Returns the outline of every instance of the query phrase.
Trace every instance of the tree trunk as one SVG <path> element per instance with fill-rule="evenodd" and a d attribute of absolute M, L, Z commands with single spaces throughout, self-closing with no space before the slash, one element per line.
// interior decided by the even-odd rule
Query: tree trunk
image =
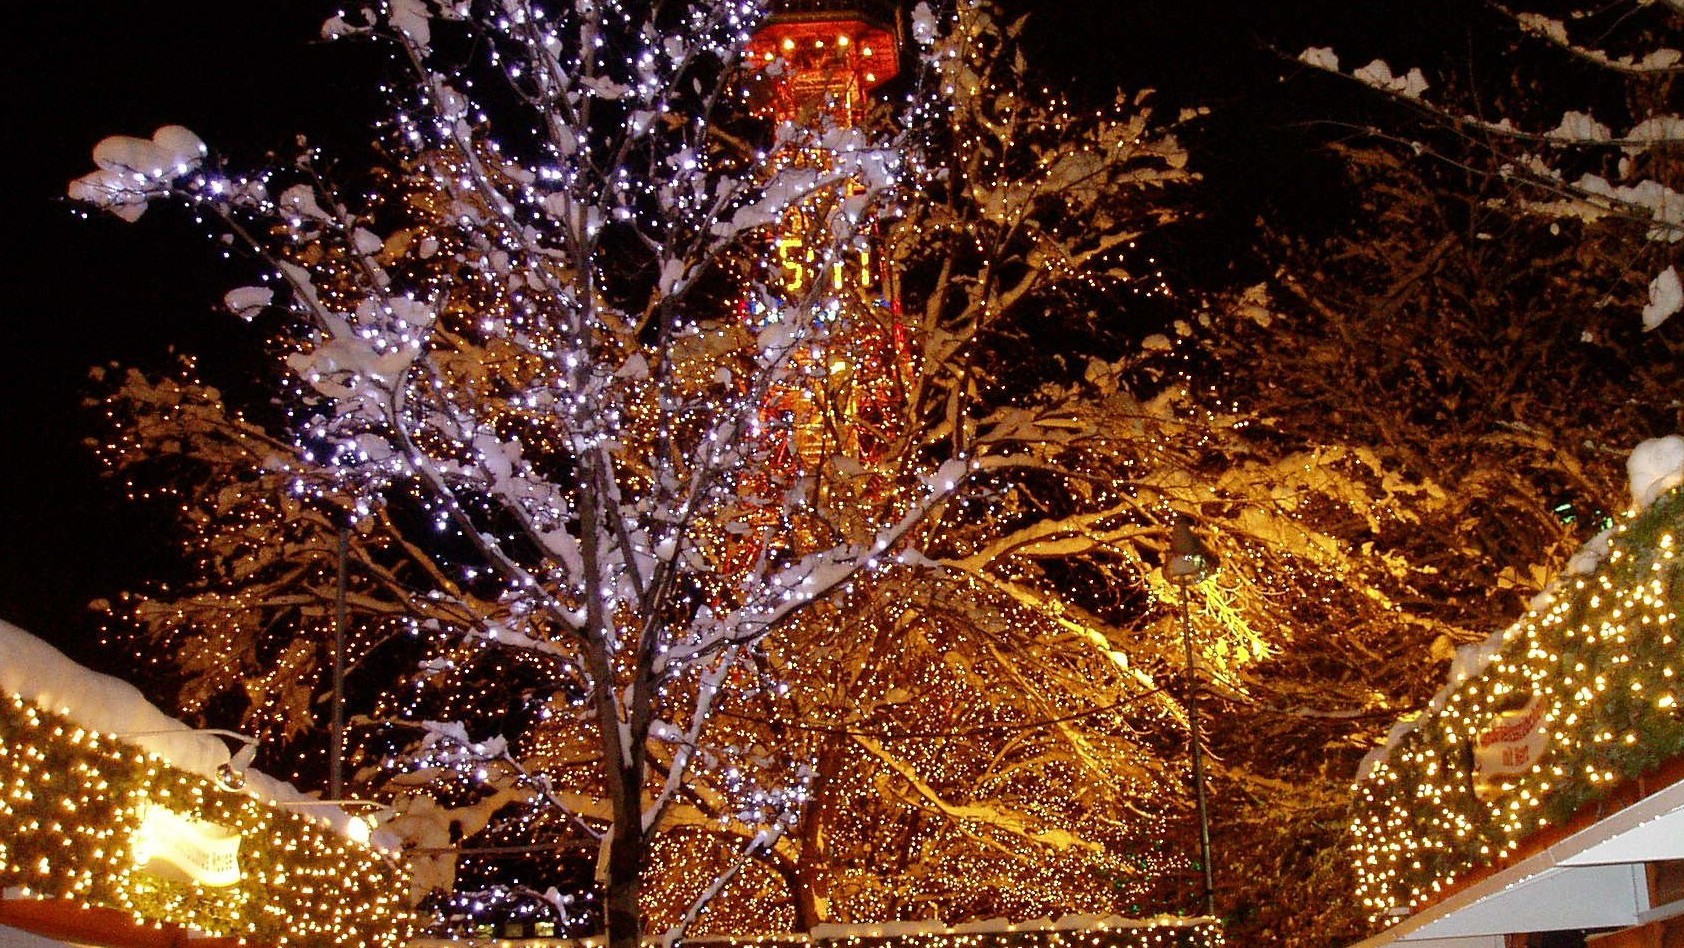
<path fill-rule="evenodd" d="M 829 920 L 828 877 L 821 867 L 807 860 L 807 847 L 803 846 L 802 861 L 796 866 L 794 892 L 794 906 L 796 917 L 796 931 L 811 932 L 814 927 Z"/>
<path fill-rule="evenodd" d="M 641 872 L 645 859 L 646 844 L 641 829 L 641 821 L 616 820 L 612 830 L 613 835 L 604 885 L 605 890 L 604 907 L 608 948 L 638 948 L 642 935 L 642 920 L 640 903 Z"/>
<path fill-rule="evenodd" d="M 827 848 L 824 837 L 828 829 L 828 818 L 832 809 L 830 775 L 841 766 L 841 739 L 831 736 L 820 751 L 816 776 L 810 788 L 810 802 L 799 826 L 800 836 L 799 854 L 794 871 L 793 899 L 797 931 L 809 932 L 817 925 L 831 920 L 828 885 L 832 867 L 828 865 Z"/>
<path fill-rule="evenodd" d="M 584 642 L 583 655 L 594 681 L 594 702 L 612 816 L 607 840 L 606 866 L 599 857 L 596 881 L 604 887 L 604 919 L 609 948 L 639 948 L 642 935 L 640 884 L 649 845 L 643 827 L 644 753 L 650 719 L 648 690 L 642 671 L 628 690 L 625 722 L 621 721 L 610 629 L 613 621 L 598 594 L 586 597 L 588 633 Z M 580 547 L 586 574 L 600 590 L 604 573 L 600 562 L 602 537 L 601 497 L 589 494 L 579 510 L 584 537 Z M 581 477 L 588 483 L 594 477 L 589 457 L 580 464 Z"/>

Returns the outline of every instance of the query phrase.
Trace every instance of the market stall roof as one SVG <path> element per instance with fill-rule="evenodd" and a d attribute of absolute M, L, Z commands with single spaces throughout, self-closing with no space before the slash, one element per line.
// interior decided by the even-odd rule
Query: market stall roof
<path fill-rule="evenodd" d="M 1612 526 L 1583 547 L 1515 625 L 1458 651 L 1444 686 L 1421 713 L 1402 719 L 1362 764 L 1353 830 L 1361 840 L 1358 893 L 1390 926 L 1352 948 L 1504 948 L 1506 935 L 1581 930 L 1632 930 L 1684 917 L 1671 865 L 1657 875 L 1653 863 L 1684 865 L 1684 759 L 1678 753 L 1676 713 L 1671 688 L 1678 572 L 1673 538 L 1684 514 L 1684 434 L 1643 442 L 1628 459 L 1633 508 L 1630 524 Z M 1601 698 L 1602 675 L 1593 689 L 1557 689 L 1566 716 L 1545 733 L 1539 682 L 1553 685 L 1569 652 L 1575 660 L 1617 666 L 1628 673 L 1618 684 L 1640 694 L 1652 674 L 1659 698 L 1625 703 Z M 1636 752 L 1615 768 L 1584 749 L 1617 731 Z M 1499 713 L 1494 700 L 1512 692 L 1528 699 L 1526 705 Z M 1639 724 L 1655 725 L 1651 742 L 1640 745 Z M 1650 646 L 1642 657 L 1627 649 L 1634 637 Z M 1538 762 L 1544 752 L 1563 755 L 1548 764 L 1551 780 Z M 1538 743 L 1516 747 L 1510 730 Z M 1589 631 L 1576 639 L 1568 614 Z M 1482 767 L 1499 779 L 1481 784 Z M 1594 720 L 1602 735 L 1583 733 Z"/>
<path fill-rule="evenodd" d="M 320 822 L 351 838 L 370 842 L 367 825 L 332 801 L 323 801 L 289 784 L 240 763 L 214 731 L 193 728 L 155 707 L 129 682 L 82 667 L 44 640 L 0 619 L 0 695 L 11 693 L 42 707 L 61 713 L 77 724 L 131 743 L 186 771 L 215 780 L 221 769 L 234 763 L 250 795 Z M 386 849 L 396 849 L 396 840 L 377 832 L 372 842 Z"/>
<path fill-rule="evenodd" d="M 368 842 L 367 824 L 345 812 L 337 800 L 318 800 L 248 766 L 255 741 L 232 732 L 196 730 L 151 706 L 133 685 L 77 665 L 49 644 L 0 621 L 0 923 L 0 946 L 54 944 L 146 948 L 342 944 L 399 947 L 409 939 L 411 916 L 403 900 L 410 879 L 402 858 Z M 247 748 L 231 755 L 222 735 L 238 738 Z"/>
<path fill-rule="evenodd" d="M 1458 891 L 1352 948 L 1378 948 L 1392 944 L 1412 948 L 1475 948 L 1503 944 L 1503 934 L 1595 928 L 1626 928 L 1684 914 L 1684 900 L 1659 906 L 1650 906 L 1644 862 L 1684 859 L 1684 783 L 1675 782 L 1508 867 Z"/>

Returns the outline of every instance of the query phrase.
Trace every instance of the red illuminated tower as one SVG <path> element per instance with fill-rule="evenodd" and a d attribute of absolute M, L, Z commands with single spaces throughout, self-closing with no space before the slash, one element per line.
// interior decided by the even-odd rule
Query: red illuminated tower
<path fill-rule="evenodd" d="M 900 433 L 897 423 L 912 356 L 893 277 L 872 245 L 862 245 L 845 260 L 815 261 L 810 242 L 809 208 L 795 208 L 780 222 L 774 238 L 772 283 L 792 297 L 806 293 L 820 280 L 843 301 L 823 352 L 821 372 L 801 374 L 825 379 L 823 383 L 774 393 L 768 412 L 788 412 L 794 428 L 786 463 L 809 470 L 829 456 L 844 456 L 866 464 L 877 461 Z M 749 43 L 750 99 L 755 111 L 775 124 L 856 126 L 865 121 L 871 91 L 898 75 L 900 68 L 896 6 L 886 0 L 773 0 L 771 16 Z"/>
<path fill-rule="evenodd" d="M 765 551 L 766 537 L 777 536 L 772 545 L 797 550 L 821 538 L 801 524 L 779 524 L 778 503 L 767 503 L 796 478 L 817 474 L 829 464 L 846 473 L 860 501 L 878 500 L 887 483 L 876 469 L 905 432 L 907 391 L 916 364 L 908 328 L 902 319 L 894 274 L 886 267 L 873 238 L 863 241 L 840 258 L 817 259 L 814 235 L 824 209 L 802 206 L 789 209 L 771 233 L 766 277 L 773 299 L 745 301 L 744 319 L 756 327 L 777 320 L 778 299 L 809 307 L 822 298 L 825 328 L 818 343 L 796 354 L 783 381 L 771 387 L 761 407 L 761 437 L 768 451 L 768 461 L 740 484 L 745 496 L 764 498 L 740 512 L 746 530 L 732 546 L 727 560 L 741 568 Z M 896 6 L 891 0 L 772 0 L 772 14 L 749 44 L 746 80 L 750 106 L 757 115 L 778 127 L 790 122 L 807 128 L 860 126 L 867 120 L 871 93 L 901 71 Z M 824 162 L 822 152 L 785 157 L 791 164 Z"/>
<path fill-rule="evenodd" d="M 775 78 L 760 74 L 762 97 L 756 103 L 779 121 L 811 122 L 827 112 L 838 125 L 857 125 L 863 117 L 869 92 L 899 73 L 899 43 L 895 4 L 862 0 L 774 0 L 771 16 L 751 41 L 750 58 L 757 66 L 782 61 L 783 69 Z"/>

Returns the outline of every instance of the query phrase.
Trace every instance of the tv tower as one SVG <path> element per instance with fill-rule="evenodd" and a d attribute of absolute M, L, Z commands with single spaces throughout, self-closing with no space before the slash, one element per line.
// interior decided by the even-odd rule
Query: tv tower
<path fill-rule="evenodd" d="M 841 301 L 822 351 L 802 358 L 820 363 L 815 371 L 796 375 L 820 379 L 820 384 L 783 387 L 768 398 L 767 415 L 786 413 L 793 434 L 788 448 L 774 465 L 784 472 L 810 471 L 829 457 L 844 456 L 867 465 L 880 459 L 901 433 L 904 383 L 911 378 L 913 355 L 901 313 L 897 281 L 869 239 L 840 259 L 818 261 L 813 248 L 813 208 L 792 208 L 774 230 L 771 285 L 791 298 L 807 295 L 819 280 Z M 749 102 L 756 113 L 779 127 L 788 122 L 807 127 L 860 127 L 866 120 L 872 91 L 900 73 L 900 47 L 897 10 L 892 0 L 774 0 L 771 14 L 749 45 Z M 822 157 L 797 154 L 786 160 L 822 162 Z"/>

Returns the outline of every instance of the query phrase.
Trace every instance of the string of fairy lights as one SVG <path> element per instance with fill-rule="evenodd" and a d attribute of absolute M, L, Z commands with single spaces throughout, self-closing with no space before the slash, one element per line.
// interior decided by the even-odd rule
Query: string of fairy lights
<path fill-rule="evenodd" d="M 1080 917 L 1060 920 L 1000 925 L 990 923 L 949 926 L 914 923 L 918 931 L 902 934 L 877 933 L 875 925 L 860 926 L 857 932 L 694 938 L 687 942 L 708 948 L 1220 948 L 1227 943 L 1221 927 L 1214 920 L 1167 917 L 1127 920 L 1111 917 Z M 481 936 L 511 948 L 526 944 L 526 932 L 489 930 Z M 601 938 L 581 938 L 566 943 L 575 948 L 603 948 Z"/>
<path fill-rule="evenodd" d="M 340 506 L 360 521 L 397 493 L 421 510 L 442 546 L 568 534 L 570 499 L 533 486 L 567 473 L 572 459 L 612 443 L 631 459 L 612 472 L 655 550 L 682 542 L 700 556 L 675 609 L 727 611 L 757 594 L 745 578 L 765 554 L 790 558 L 843 536 L 864 536 L 926 495 L 910 475 L 814 480 L 830 499 L 822 515 L 792 515 L 780 505 L 740 503 L 745 486 L 764 502 L 815 471 L 827 452 L 869 463 L 876 444 L 898 438 L 922 340 L 897 337 L 899 312 L 832 285 L 812 307 L 811 337 L 770 391 L 759 338 L 777 322 L 774 294 L 750 294 L 738 326 L 701 304 L 668 322 L 675 357 L 665 366 L 640 365 L 639 309 L 591 309 L 640 279 L 562 252 L 612 232 L 681 242 L 714 220 L 713 182 L 730 160 L 687 145 L 649 176 L 614 167 L 594 135 L 530 126 L 497 143 L 483 133 L 500 117 L 467 103 L 468 78 L 427 72 L 418 97 L 393 123 L 411 150 L 401 208 L 371 189 L 354 215 L 318 205 L 309 187 L 268 195 L 271 177 L 225 182 L 207 170 L 203 194 L 251 194 L 250 209 L 276 226 L 284 271 L 352 329 L 344 341 L 287 337 L 304 464 L 276 470 L 300 500 Z M 1096 833 L 1099 800 L 1149 801 L 1162 773 L 1143 768 L 1154 732 L 1176 730 L 1168 708 L 1082 735 L 1119 772 L 1105 797 L 1069 762 L 990 776 L 994 745 L 939 737 L 1059 715 L 1002 696 L 975 668 L 1007 666 L 987 653 L 994 638 L 903 612 L 852 613 L 896 572 L 887 559 L 857 583 L 834 615 L 804 626 L 799 650 L 770 645 L 728 679 L 734 701 L 870 706 L 884 721 L 936 735 L 893 748 L 906 771 L 887 775 L 858 735 L 829 761 L 822 729 L 793 737 L 723 716 L 696 771 L 721 797 L 703 801 L 713 828 L 789 823 L 797 812 L 848 812 L 853 823 L 829 825 L 838 859 L 828 883 L 828 909 L 860 918 L 900 917 L 930 909 L 1023 917 L 1059 906 L 1112 905 L 1115 888 L 1184 868 L 1185 856 L 1138 844 L 1165 826 L 1165 811 L 1145 812 L 1115 848 L 1048 859 L 988 836 L 1016 860 L 1007 872 L 977 841 L 981 819 L 936 819 L 939 794 L 968 786 L 976 798 L 1010 802 L 1023 834 Z M 1665 747 L 1676 715 L 1672 665 L 1648 660 L 1675 644 L 1651 632 L 1676 626 L 1676 566 L 1656 567 L 1654 581 L 1618 573 L 1649 554 L 1632 553 L 1524 629 L 1528 650 L 1450 700 L 1443 720 L 1403 754 L 1362 789 L 1369 811 L 1354 822 L 1364 904 L 1377 914 L 1419 902 L 1482 862 L 1505 856 L 1576 797 L 1627 777 Z M 849 265 L 881 274 L 880 296 L 895 300 L 893 253 L 935 243 L 981 262 L 1021 257 L 1036 280 L 1098 294 L 1172 295 L 1158 262 L 1116 234 L 1172 219 L 1173 210 L 1150 209 L 1123 223 L 1116 193 L 1188 180 L 1180 146 L 1148 118 L 1076 113 L 1047 92 L 1032 100 L 971 72 L 954 54 L 941 72 L 946 95 L 913 103 L 911 124 L 961 128 L 931 113 L 968 111 L 948 166 L 914 160 L 887 179 L 962 193 L 982 211 L 902 229 L 903 248 L 873 258 L 857 240 L 845 244 Z M 399 712 L 417 717 L 426 694 L 448 692 L 459 707 L 493 706 L 507 684 L 483 659 L 506 641 L 567 656 L 544 667 L 554 688 L 518 698 L 541 723 L 518 750 L 552 784 L 600 796 L 583 713 L 590 688 L 559 621 L 605 593 L 552 562 L 480 552 L 459 554 L 419 582 L 475 619 L 452 625 L 448 609 L 369 625 L 368 642 L 394 630 L 442 641 Z M 557 77 L 585 75 L 627 128 L 700 144 L 706 116 L 664 93 L 692 55 L 728 62 L 750 40 L 755 4 L 696 5 L 681 15 L 687 48 L 649 42 L 629 5 L 606 0 L 607 49 L 581 44 L 563 21 L 513 15 L 493 25 L 488 61 L 538 113 L 577 117 L 582 95 Z M 1552 757 L 1498 809 L 1467 803 L 1454 747 L 1521 689 L 1555 699 Z M 790 885 L 757 863 L 707 921 L 724 931 L 788 920 Z M 675 832 L 656 840 L 660 876 L 647 898 L 670 910 L 729 855 Z M 1199 592 L 1221 634 L 1202 638 L 1207 667 L 1226 671 L 1259 660 L 1270 647 L 1214 585 Z M 402 393 L 414 443 L 395 445 L 367 405 L 367 370 L 424 356 L 427 367 Z M 1220 944 L 1215 930 L 1172 926 L 1117 935 L 1024 936 L 1023 945 Z M 628 675 L 634 614 L 623 567 L 604 579 L 617 681 Z M 692 465 L 726 471 L 682 530 L 658 511 Z M 483 751 L 440 746 L 397 767 L 446 769 L 468 786 L 488 779 Z M 1310 589 L 1298 608 L 1337 613 L 1336 582 L 1283 575 L 1252 580 L 1260 590 Z M 1011 683 L 1015 695 L 1057 694 L 1093 668 L 1048 668 Z M 474 467 L 519 473 L 523 492 L 504 507 L 475 491 Z M 1024 640 L 1068 609 L 1058 598 L 1037 597 L 1038 617 L 1003 608 L 1007 630 Z M 510 839 L 560 837 L 553 809 L 533 808 L 503 826 Z M 1073 182 L 1067 214 L 1039 219 L 1029 201 L 1042 187 Z M 751 279 L 810 262 L 781 234 Z M 732 456 L 714 422 L 746 418 L 759 446 Z M 706 670 L 688 669 L 663 682 L 662 704 L 680 708 Z M 1133 467 L 1099 476 L 1093 506 L 1121 503 Z M 1158 438 L 1148 448 L 1176 451 L 1216 445 L 1217 434 Z M 273 524 L 288 508 L 252 503 L 240 528 Z M 997 299 L 932 306 L 985 322 Z M 825 650 L 806 630 L 829 626 L 858 637 Z M 1568 708 L 1643 707 L 1623 724 Z M 1160 496 L 1130 515 L 1163 522 L 1176 506 Z M 958 596 L 997 598 L 1001 589 L 968 577 Z M 249 600 L 236 593 L 204 607 L 246 613 Z M 804 40 L 868 53 L 865 42 L 809 36 Z M 768 222 L 791 221 L 801 205 L 764 208 Z M 1033 578 L 1022 559 L 999 570 L 1006 581 Z M 1677 531 L 1649 538 L 1670 564 Z M 907 896 L 941 892 L 942 905 L 913 905 Z M 659 273 L 667 291 L 698 275 Z M 68 890 L 95 884 L 87 869 L 75 870 Z M 773 738 L 793 751 L 782 761 L 764 752 Z M 1209 412 L 1184 428 L 1218 432 Z M 781 536 L 779 544 L 741 542 L 754 532 Z M 7 783 L 8 799 L 29 803 L 27 788 Z M 198 541 L 213 549 L 230 534 L 207 531 Z M 397 232 L 378 226 L 397 216 L 416 220 Z M 895 864 L 868 841 L 893 840 Z M 274 701 L 261 710 L 276 718 L 296 709 Z M 1177 597 L 1144 581 L 1158 604 Z M 838 667 L 861 669 L 841 690 Z M 498 894 L 459 907 L 484 912 Z M 823 286 L 824 267 L 797 286 Z M 453 489 L 420 486 L 423 472 Z"/>
<path fill-rule="evenodd" d="M 897 936 L 850 935 L 839 938 L 812 939 L 815 943 L 838 948 L 1138 948 L 1216 948 L 1227 943 L 1220 927 L 1216 922 L 1174 919 L 1115 924 L 1101 920 L 1085 930 L 1061 931 L 1036 930 L 1028 926 L 1014 926 L 1005 933 L 967 932 L 962 928 L 945 933 Z"/>
<path fill-rule="evenodd" d="M 604 792 L 589 755 L 588 682 L 559 620 L 601 594 L 556 562 L 459 549 L 533 536 L 566 539 L 577 506 L 536 486 L 605 443 L 627 452 L 615 487 L 637 501 L 652 549 L 681 541 L 701 557 L 674 610 L 738 608 L 753 597 L 753 565 L 730 566 L 743 526 L 789 538 L 748 549 L 792 558 L 841 538 L 864 538 L 929 495 L 912 471 L 816 471 L 826 452 L 870 465 L 876 446 L 901 437 L 917 404 L 920 339 L 901 336 L 893 260 L 864 238 L 843 244 L 845 265 L 873 278 L 869 301 L 859 286 L 825 285 L 823 266 L 797 287 L 825 289 L 790 318 L 811 320 L 809 344 L 778 373 L 767 373 L 760 333 L 773 327 L 776 294 L 749 293 L 743 327 L 700 304 L 673 317 L 669 363 L 640 365 L 639 312 L 603 301 L 639 281 L 575 250 L 609 233 L 680 243 L 715 220 L 717 196 L 709 187 L 732 161 L 701 147 L 682 147 L 648 176 L 613 167 L 594 133 L 562 136 L 542 124 L 489 138 L 503 113 L 471 103 L 468 73 L 422 73 L 420 90 L 391 126 L 408 156 L 391 169 L 404 199 L 383 198 L 381 174 L 353 211 L 283 174 L 225 181 L 209 168 L 191 198 L 212 215 L 226 195 L 243 195 L 241 209 L 272 228 L 282 275 L 350 331 L 336 338 L 295 333 L 277 341 L 298 376 L 291 382 L 300 459 L 271 468 L 300 503 L 338 509 L 363 522 L 400 494 L 423 513 L 441 547 L 433 605 L 367 625 L 354 651 L 392 631 L 412 632 L 432 649 L 395 711 L 414 719 L 441 693 L 461 708 L 493 707 L 508 683 L 486 658 L 511 641 L 560 658 L 544 667 L 554 687 L 519 699 L 538 725 L 518 749 L 536 776 L 587 794 Z M 1122 214 L 1114 196 L 1187 180 L 1181 148 L 1143 113 L 1125 120 L 1073 112 L 1057 98 L 1013 99 L 991 79 L 969 76 L 956 53 L 942 67 L 949 97 L 919 97 L 910 108 L 914 124 L 941 110 L 970 109 L 951 167 L 912 161 L 886 169 L 888 182 L 930 186 L 954 173 L 985 210 L 960 227 L 929 221 L 899 234 L 906 245 L 937 242 L 979 259 L 1017 255 L 1033 260 L 1034 284 L 1167 292 L 1160 269 L 1123 266 L 1135 242 L 1082 244 L 1084 208 Z M 584 99 L 558 76 L 592 75 L 598 107 L 667 145 L 706 140 L 696 100 L 664 92 L 696 56 L 726 62 L 749 41 L 754 3 L 701 5 L 681 14 L 686 47 L 650 43 L 628 4 L 602 3 L 604 45 L 581 44 L 568 18 L 511 16 L 490 25 L 488 61 L 538 113 L 577 118 Z M 1115 888 L 1184 868 L 1184 856 L 1143 845 L 1022 862 L 1006 875 L 977 851 L 969 822 L 922 819 L 915 782 L 890 785 L 896 803 L 847 827 L 854 840 L 895 839 L 907 852 L 952 852 L 929 889 L 947 887 L 976 912 L 1024 917 L 1062 906 L 1112 908 Z M 901 710 L 950 729 L 1060 717 L 1068 708 L 1016 708 L 963 662 L 989 662 L 990 637 L 888 612 L 856 627 L 865 638 L 916 629 L 921 642 L 911 667 L 892 667 L 883 648 L 846 700 L 890 704 L 897 687 L 928 697 Z M 768 734 L 736 722 L 715 729 L 698 773 L 720 793 L 714 820 L 776 825 L 813 806 L 822 749 L 813 734 L 782 762 L 764 754 Z M 1082 769 L 1057 764 L 1016 771 L 979 790 L 1010 801 L 1030 836 L 1106 822 Z M 729 679 L 734 700 L 751 703 L 824 687 L 834 665 L 772 646 Z M 1117 798 L 1150 799 L 1153 783 L 1129 728 L 1172 730 L 1173 716 L 1159 707 L 1145 718 L 1110 722 L 1090 755 L 1112 761 Z M 933 787 L 960 787 L 988 766 L 985 749 L 935 740 L 896 749 L 916 778 Z M 861 918 L 915 912 L 864 859 L 838 867 L 834 902 Z M 464 788 L 486 782 L 494 768 L 471 739 L 458 748 L 441 741 L 391 770 L 450 772 Z M 775 496 L 810 474 L 827 499 L 818 516 L 777 511 L 766 523 L 739 493 L 781 462 L 784 470 L 759 493 Z M 422 364 L 398 398 L 414 443 L 398 444 L 372 404 L 371 374 Z M 683 530 L 660 520 L 662 501 L 694 465 L 725 470 Z M 831 779 L 832 806 L 863 810 L 886 786 L 856 748 Z M 774 169 L 821 163 L 836 129 L 777 133 L 788 159 L 753 156 Z M 629 638 L 638 624 L 620 568 L 604 578 L 611 635 Z M 1090 668 L 1051 667 L 1013 686 L 1032 697 L 1096 677 Z M 508 839 L 558 837 L 555 811 L 537 806 L 504 824 Z M 747 418 L 763 432 L 756 449 L 733 454 L 717 442 L 719 418 Z M 812 261 L 776 234 L 750 281 Z M 700 880 L 708 849 L 671 845 L 665 879 Z M 1076 181 L 1068 214 L 1040 221 L 1025 196 Z M 675 670 L 662 685 L 662 710 L 692 698 L 706 669 Z M 503 466 L 522 479 L 522 495 L 492 500 L 476 472 Z M 745 918 L 787 898 L 783 895 L 720 899 Z M 852 589 L 863 598 L 895 569 L 884 556 Z M 1134 207 L 1106 233 L 1173 216 Z M 1164 813 L 1142 811 L 1129 843 L 1161 830 Z M 276 517 L 276 505 L 252 504 L 242 530 Z M 809 207 L 766 207 L 767 231 Z M 1031 641 L 1034 618 L 1014 613 L 1001 623 Z M 617 638 L 616 683 L 629 675 L 631 656 Z M 959 596 L 990 598 L 998 592 L 968 579 Z M 863 40 L 806 38 L 867 54 Z M 1001 116 L 1022 135 L 988 141 Z M 664 290 L 676 290 L 695 273 L 661 274 Z M 320 174 L 307 155 L 299 179 Z M 993 318 L 993 301 L 969 316 Z M 477 895 L 461 908 L 488 909 Z"/>
<path fill-rule="evenodd" d="M 13 695 L 0 700 L 0 884 L 10 897 L 62 900 L 81 907 L 98 906 L 127 912 L 142 926 L 170 925 L 277 947 L 379 946 L 397 948 L 408 942 L 414 920 L 407 905 L 408 874 L 392 856 L 341 836 L 330 827 L 186 772 L 113 737 L 78 727 L 66 718 Z M 239 836 L 238 877 L 232 884 L 209 886 L 143 871 L 138 833 L 150 807 L 161 807 Z"/>
<path fill-rule="evenodd" d="M 1684 754 L 1684 720 L 1680 714 L 1680 615 L 1684 606 L 1684 489 L 1675 489 L 1617 526 L 1603 561 L 1592 574 L 1567 578 L 1550 604 L 1535 610 L 1504 632 L 1502 647 L 1486 666 L 1453 683 L 1356 788 L 1349 833 L 1359 899 L 1373 922 L 1429 904 L 1449 887 L 1524 851 L 1531 839 L 1567 824 L 1584 805 Z M 1475 747 L 1519 707 L 1538 709 L 1523 724 L 1507 727 L 1533 733 L 1538 750 L 1512 770 L 1476 783 Z"/>
<path fill-rule="evenodd" d="M 995 857 L 975 850 L 972 835 L 990 830 L 956 821 L 927 820 L 912 831 L 893 825 L 929 803 L 884 780 L 884 763 L 852 750 L 843 762 L 812 733 L 798 743 L 774 724 L 770 730 L 749 728 L 741 716 L 716 727 L 728 747 L 771 742 L 797 747 L 796 759 L 813 760 L 824 773 L 822 799 L 806 801 L 809 838 L 825 837 L 830 848 L 820 866 L 797 869 L 789 854 L 771 855 L 784 872 L 822 873 L 827 912 L 854 918 L 901 917 L 927 892 L 935 893 L 943 914 L 1023 917 L 1059 907 L 1113 907 L 1125 880 L 1176 869 L 1181 857 L 1136 845 L 1098 852 L 1075 846 L 1061 858 L 1006 839 L 996 844 L 1018 852 L 1006 873 Z M 815 653 L 815 631 L 809 621 L 789 637 L 800 648 L 769 656 L 778 699 L 837 707 L 836 697 L 800 693 L 829 690 L 838 667 L 874 668 L 880 673 L 845 689 L 845 704 L 869 705 L 897 694 L 925 697 L 915 713 L 924 727 L 956 733 L 961 726 L 1023 719 L 1011 696 L 1037 690 L 980 686 L 975 674 L 955 675 L 947 662 L 904 653 L 892 643 L 912 630 L 936 641 L 936 654 L 950 656 L 966 650 L 988 664 L 988 650 L 1002 641 L 979 629 L 968 632 L 917 618 L 911 626 L 891 615 L 869 615 L 870 592 L 861 583 L 838 608 L 858 641 L 852 655 L 830 653 L 818 664 L 802 659 Z M 939 738 L 915 747 L 896 742 L 902 764 L 923 784 L 947 789 L 967 787 L 965 797 L 998 800 L 1002 809 L 1019 806 L 1034 825 L 1059 828 L 1083 822 L 1071 806 L 1098 806 L 1081 767 L 1018 768 L 1010 778 L 983 779 L 989 754 L 980 743 L 966 750 Z M 739 933 L 789 926 L 790 888 L 774 868 L 753 867 L 704 915 L 701 930 Z M 660 870 L 645 897 L 655 915 L 687 903 L 686 895 L 729 863 L 729 847 L 708 844 L 705 834 L 670 833 L 656 849 Z M 854 377 L 899 391 L 910 371 L 870 358 L 880 344 L 863 346 L 844 360 Z M 847 37 L 816 33 L 810 23 L 788 35 L 769 30 L 763 42 L 790 55 L 794 44 L 812 45 L 812 54 L 863 47 Z M 919 855 L 916 873 L 887 851 L 871 854 L 877 840 L 893 840 L 892 848 Z M 862 83 L 844 69 L 832 75 L 834 102 Z M 1146 786 L 1119 779 L 1111 790 L 1125 797 L 1145 797 Z M 850 824 L 817 826 L 815 812 L 849 812 Z M 1138 760 L 1139 749 L 1124 742 L 1109 749 Z M 1143 837 L 1158 831 L 1144 820 L 1132 827 Z M 1057 694 L 1080 692 L 1071 682 L 1058 682 Z M 1053 266 L 1052 279 L 1075 276 Z M 856 338 L 863 327 L 856 321 L 846 330 Z M 1027 618 L 1014 616 L 1000 621 L 1016 626 Z M 1079 161 L 1094 150 L 1072 149 Z M 984 250 L 979 234 L 971 233 L 976 249 Z M 971 595 L 988 595 L 973 583 Z"/>
<path fill-rule="evenodd" d="M 791 847 L 750 868 L 699 920 L 698 933 L 740 935 L 786 929 L 796 920 L 789 874 L 797 874 L 825 900 L 826 917 L 860 920 L 919 916 L 1028 918 L 1074 911 L 1138 913 L 1164 903 L 1151 890 L 1187 870 L 1185 851 L 1163 843 L 1174 807 L 1164 785 L 1181 777 L 1148 752 L 1142 730 L 1177 735 L 1182 727 L 1150 698 L 1093 708 L 1089 703 L 1130 689 L 1130 681 L 1093 650 L 1046 638 L 1042 622 L 973 581 L 960 578 L 946 593 L 931 593 L 927 578 L 890 574 L 881 585 L 862 584 L 770 649 L 764 663 L 779 693 L 732 702 L 715 725 L 726 744 L 782 748 L 819 771 L 799 832 L 814 848 Z M 723 827 L 673 831 L 661 844 L 645 897 L 653 920 L 663 919 L 728 862 L 732 848 L 709 836 Z M 713 770 L 700 768 L 699 780 L 712 780 Z"/>

